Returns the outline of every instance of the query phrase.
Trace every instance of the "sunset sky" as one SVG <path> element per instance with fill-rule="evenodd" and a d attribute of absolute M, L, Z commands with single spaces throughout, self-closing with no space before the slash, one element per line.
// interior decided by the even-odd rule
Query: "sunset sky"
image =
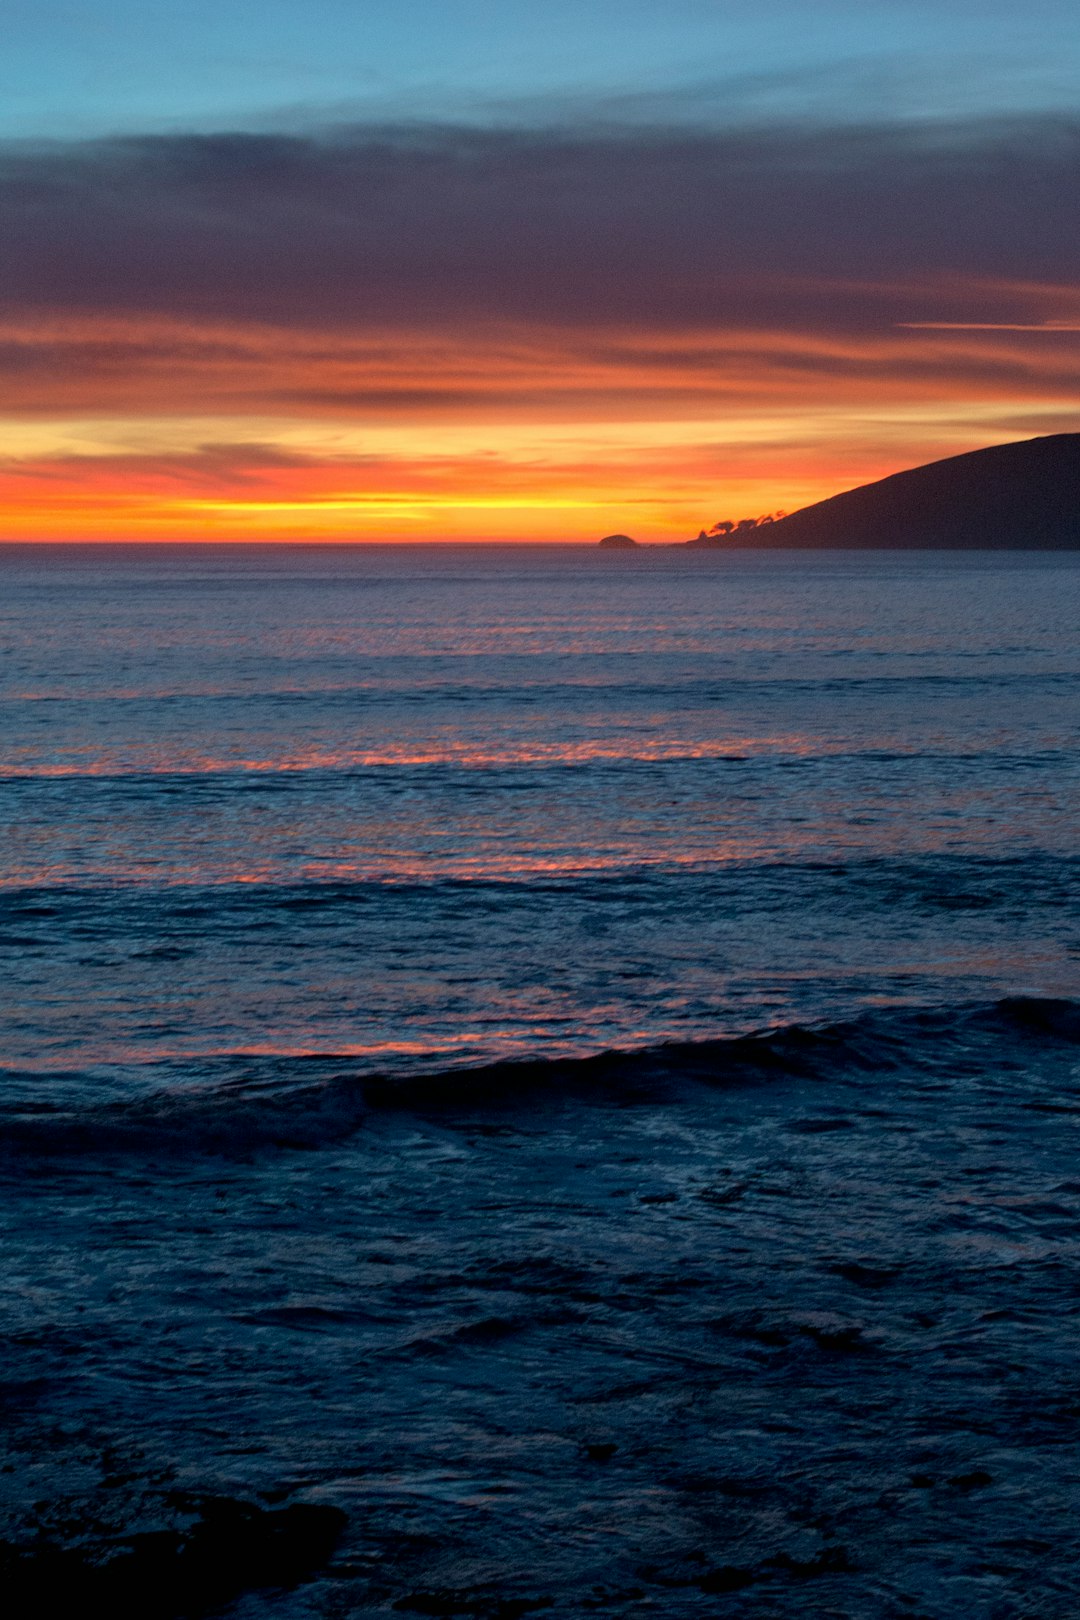
<path fill-rule="evenodd" d="M 594 539 L 615 528 L 653 540 L 683 539 L 718 520 L 795 507 L 906 466 L 1009 439 L 1080 428 L 1080 35 L 1073 0 L 954 0 L 954 4 L 757 0 L 377 0 L 143 1 L 8 0 L 0 89 L 0 539 Z"/>

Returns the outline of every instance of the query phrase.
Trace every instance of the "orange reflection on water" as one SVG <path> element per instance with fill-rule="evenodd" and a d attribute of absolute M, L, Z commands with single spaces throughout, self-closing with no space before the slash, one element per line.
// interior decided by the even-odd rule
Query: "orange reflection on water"
<path fill-rule="evenodd" d="M 528 766 L 570 766 L 594 763 L 650 763 L 737 758 L 773 754 L 808 756 L 850 749 L 850 742 L 830 742 L 797 734 L 690 740 L 586 738 L 574 742 L 532 741 L 483 748 L 465 741 L 449 741 L 425 748 L 408 745 L 350 750 L 317 748 L 276 757 L 256 757 L 172 753 L 165 759 L 145 754 L 43 761 L 16 753 L 0 764 L 0 778 L 52 778 L 144 775 L 297 774 L 312 771 L 442 766 L 470 769 Z M 77 757 L 94 753 L 91 744 L 66 750 Z"/>
<path fill-rule="evenodd" d="M 196 1040 L 165 1043 L 157 1040 L 95 1041 L 91 1050 L 80 1050 L 79 1062 L 104 1065 L 149 1064 L 153 1065 L 239 1059 L 319 1059 L 349 1061 L 370 1067 L 392 1064 L 393 1060 L 421 1058 L 431 1066 L 497 1058 L 536 1058 L 541 1046 L 546 1057 L 598 1049 L 595 1037 L 569 1033 L 563 1025 L 523 1016 L 521 1023 L 503 1026 L 489 1025 L 463 1033 L 432 1032 L 427 1040 L 376 1038 L 360 1040 L 298 1035 L 260 1042 L 243 1041 L 227 1045 L 204 1044 Z M 20 1055 L 20 1069 L 35 1073 L 63 1073 L 71 1069 L 70 1053 Z M 631 1028 L 619 1031 L 619 1045 L 623 1050 L 656 1043 L 657 1030 Z M 172 1094 L 202 1089 L 197 1085 L 169 1087 Z M 244 1097 L 244 1083 L 230 1088 L 231 1097 Z M 661 1031 L 660 1039 L 677 1031 Z"/>

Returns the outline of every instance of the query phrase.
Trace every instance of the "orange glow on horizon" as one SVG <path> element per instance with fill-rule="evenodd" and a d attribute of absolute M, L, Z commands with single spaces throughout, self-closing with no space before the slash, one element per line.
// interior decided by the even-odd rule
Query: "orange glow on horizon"
<path fill-rule="evenodd" d="M 620 529 L 647 543 L 684 540 L 717 521 L 798 509 L 839 491 L 942 456 L 1078 426 L 1075 320 L 1064 288 L 1011 288 L 1041 322 L 911 321 L 868 334 L 789 330 L 490 329 L 337 333 L 155 318 L 47 316 L 0 321 L 0 342 L 13 355 L 0 420 L 0 540 L 583 541 Z"/>

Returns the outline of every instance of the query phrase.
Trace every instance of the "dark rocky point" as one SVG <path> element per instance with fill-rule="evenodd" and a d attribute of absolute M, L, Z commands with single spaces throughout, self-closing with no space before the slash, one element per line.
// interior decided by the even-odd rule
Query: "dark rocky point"
<path fill-rule="evenodd" d="M 291 1588 L 328 1562 L 346 1522 L 344 1513 L 332 1506 L 299 1504 L 272 1511 L 228 1498 L 201 1498 L 196 1506 L 180 1502 L 181 1516 L 194 1512 L 194 1523 L 96 1541 L 88 1525 L 81 1544 L 66 1547 L 41 1534 L 28 1544 L 0 1543 L 0 1577 L 12 1620 L 36 1614 L 81 1615 L 96 1613 L 118 1620 L 169 1620 L 208 1615 L 248 1591 L 269 1587 Z"/>
<path fill-rule="evenodd" d="M 1069 433 L 995 446 L 914 468 L 841 494 L 786 516 L 722 539 L 708 536 L 690 544 L 779 548 L 974 549 L 1080 550 L 1080 433 Z"/>

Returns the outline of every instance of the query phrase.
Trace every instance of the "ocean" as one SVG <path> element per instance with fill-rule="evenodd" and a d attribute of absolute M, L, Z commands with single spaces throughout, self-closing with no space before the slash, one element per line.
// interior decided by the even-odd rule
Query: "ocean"
<path fill-rule="evenodd" d="M 0 1005 L 3 1345 L 0 1570 L 19 1614 L 103 1604 L 115 1617 L 578 1616 L 1050 1620 L 1080 1611 L 1080 1269 L 1080 555 L 1039 553 L 769 553 L 531 546 L 8 546 L 0 547 Z"/>

